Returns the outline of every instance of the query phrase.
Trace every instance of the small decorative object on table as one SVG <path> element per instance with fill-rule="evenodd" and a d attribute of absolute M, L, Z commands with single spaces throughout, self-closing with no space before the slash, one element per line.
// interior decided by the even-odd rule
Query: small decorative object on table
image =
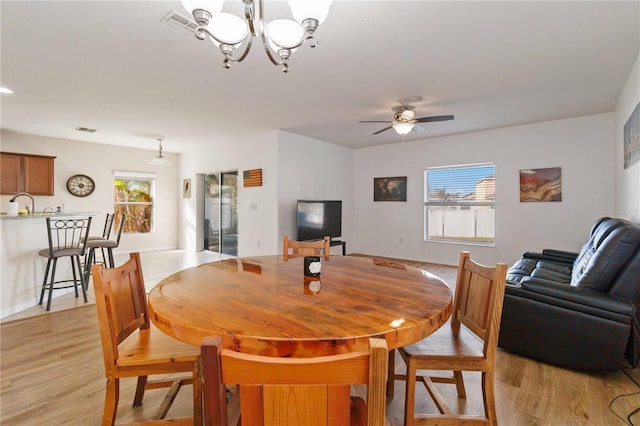
<path fill-rule="evenodd" d="M 304 256 L 304 275 L 307 276 L 316 277 L 320 276 L 321 269 L 321 265 L 320 256 Z"/>

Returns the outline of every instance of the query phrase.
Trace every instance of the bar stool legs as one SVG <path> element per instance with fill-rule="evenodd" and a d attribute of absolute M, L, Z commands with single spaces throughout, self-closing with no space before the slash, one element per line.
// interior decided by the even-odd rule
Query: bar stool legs
<path fill-rule="evenodd" d="M 86 290 L 86 286 L 82 272 L 80 258 L 79 256 L 70 256 L 73 279 L 71 280 L 62 280 L 56 281 L 55 277 L 58 258 L 56 257 L 48 259 L 42 286 L 39 302 L 41 306 L 44 300 L 45 290 L 49 291 L 47 299 L 46 311 L 50 311 L 52 298 L 53 289 L 65 288 L 70 286 L 56 287 L 56 284 L 67 283 L 73 282 L 72 287 L 73 285 L 76 297 L 79 297 L 78 286 L 80 286 L 82 290 L 84 302 L 88 302 Z"/>

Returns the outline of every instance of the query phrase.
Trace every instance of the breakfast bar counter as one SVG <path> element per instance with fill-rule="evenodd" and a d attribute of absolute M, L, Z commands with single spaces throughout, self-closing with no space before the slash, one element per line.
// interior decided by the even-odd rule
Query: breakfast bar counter
<path fill-rule="evenodd" d="M 46 217 L 59 218 L 87 216 L 95 217 L 101 213 L 94 212 L 71 212 L 68 213 L 44 214 L 40 213 L 15 216 L 0 215 L 0 269 L 1 273 L 0 290 L 0 319 L 4 317 L 36 305 L 38 301 L 46 264 L 46 259 L 39 256 L 38 251 L 48 246 L 48 241 L 46 223 Z M 59 265 L 59 275 L 71 273 L 70 263 L 62 260 Z M 99 233 L 102 224 L 92 224 L 93 234 Z M 54 296 L 64 294 L 64 290 L 55 292 Z"/>

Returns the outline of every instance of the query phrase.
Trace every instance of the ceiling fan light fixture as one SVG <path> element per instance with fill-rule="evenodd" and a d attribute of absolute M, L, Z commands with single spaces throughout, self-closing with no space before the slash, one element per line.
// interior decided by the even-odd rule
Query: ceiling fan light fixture
<path fill-rule="evenodd" d="M 172 165 L 170 161 L 165 158 L 164 157 L 162 153 L 163 148 L 162 147 L 162 139 L 157 139 L 159 143 L 159 145 L 158 154 L 152 159 L 148 162 L 149 165 L 162 166 L 168 166 Z"/>
<path fill-rule="evenodd" d="M 404 122 L 396 122 L 392 124 L 393 129 L 400 135 L 405 135 L 411 132 L 415 125 L 414 123 Z"/>

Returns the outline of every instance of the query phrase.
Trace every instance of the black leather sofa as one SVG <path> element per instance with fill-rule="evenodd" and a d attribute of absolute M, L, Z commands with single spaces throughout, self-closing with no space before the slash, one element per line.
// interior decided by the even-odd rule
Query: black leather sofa
<path fill-rule="evenodd" d="M 625 357 L 634 368 L 640 357 L 640 227 L 621 219 L 603 217 L 593 225 L 589 239 L 578 253 L 547 249 L 539 253 L 527 252 L 508 271 L 499 341 L 498 345 L 508 351 L 547 363 L 578 370 L 617 370 Z"/>

